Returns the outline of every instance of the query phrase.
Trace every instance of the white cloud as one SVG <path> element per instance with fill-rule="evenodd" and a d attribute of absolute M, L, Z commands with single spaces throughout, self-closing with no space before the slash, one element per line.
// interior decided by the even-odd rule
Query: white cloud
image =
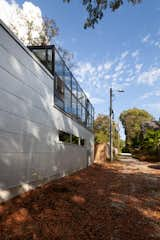
<path fill-rule="evenodd" d="M 129 51 L 124 51 L 121 55 L 121 59 L 123 59 L 127 57 L 129 53 Z"/>
<path fill-rule="evenodd" d="M 154 46 L 160 48 L 160 41 L 155 41 L 154 44 Z"/>
<path fill-rule="evenodd" d="M 124 63 L 123 62 L 119 62 L 115 69 L 115 72 L 117 72 L 123 69 L 124 65 Z"/>
<path fill-rule="evenodd" d="M 94 104 L 101 104 L 105 102 L 105 100 L 99 97 L 94 97 L 87 91 L 85 92 L 87 97 L 89 98 L 93 105 Z"/>
<path fill-rule="evenodd" d="M 101 71 L 103 69 L 103 65 L 99 65 L 97 69 L 99 71 Z"/>
<path fill-rule="evenodd" d="M 137 73 L 139 73 L 141 70 L 143 66 L 143 64 L 136 64 L 135 67 Z"/>
<path fill-rule="evenodd" d="M 151 35 L 149 34 L 147 34 L 142 40 L 143 43 L 147 43 L 149 40 Z"/>
<path fill-rule="evenodd" d="M 106 62 L 104 65 L 104 69 L 106 70 L 110 70 L 112 66 L 112 62 Z"/>
<path fill-rule="evenodd" d="M 139 55 L 139 50 L 134 50 L 136 51 L 132 52 L 131 56 L 134 58 L 138 57 Z"/>
<path fill-rule="evenodd" d="M 105 75 L 104 77 L 106 80 L 111 79 L 111 75 Z"/>
<path fill-rule="evenodd" d="M 140 98 L 141 99 L 148 99 L 149 97 L 153 97 L 154 96 L 159 97 L 160 95 L 160 90 L 156 90 L 148 92 L 147 92 L 143 94 Z"/>
<path fill-rule="evenodd" d="M 87 78 L 89 77 L 87 76 L 92 76 L 92 81 L 94 76 L 94 74 L 92 73 L 96 72 L 96 68 L 92 66 L 92 64 L 88 62 L 84 63 L 80 63 L 82 62 L 78 63 L 76 68 L 74 69 L 74 73 L 78 78 L 80 82 L 82 82 L 90 79 Z"/>
<path fill-rule="evenodd" d="M 160 102 L 156 102 L 152 103 L 148 103 L 143 105 L 144 107 L 150 109 L 150 111 L 153 111 L 157 113 L 160 113 Z"/>
<path fill-rule="evenodd" d="M 100 104 L 105 102 L 105 100 L 101 98 L 94 97 L 90 97 L 91 102 L 94 104 Z"/>
<path fill-rule="evenodd" d="M 160 68 L 154 67 L 153 66 L 150 70 L 143 72 L 139 75 L 138 79 L 138 83 L 144 83 L 149 85 L 153 85 L 154 83 L 155 82 L 159 80 L 160 76 Z"/>

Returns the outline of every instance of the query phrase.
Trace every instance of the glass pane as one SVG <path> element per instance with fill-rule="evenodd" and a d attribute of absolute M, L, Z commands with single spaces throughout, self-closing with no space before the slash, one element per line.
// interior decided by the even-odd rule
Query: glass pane
<path fill-rule="evenodd" d="M 64 82 L 60 79 L 62 78 L 59 78 L 56 74 L 54 79 L 55 83 L 55 94 L 59 99 L 64 100 Z"/>
<path fill-rule="evenodd" d="M 73 77 L 72 80 L 72 92 L 77 98 L 77 88 L 78 86 L 76 81 Z"/>
<path fill-rule="evenodd" d="M 92 116 L 91 123 L 91 128 L 93 131 L 93 127 L 94 119 Z"/>
<path fill-rule="evenodd" d="M 87 128 L 90 128 L 90 116 L 88 116 L 87 121 Z"/>
<path fill-rule="evenodd" d="M 89 111 L 89 101 L 86 97 L 86 102 L 85 107 L 86 105 L 86 110 Z"/>
<path fill-rule="evenodd" d="M 85 123 L 85 117 L 86 119 L 85 114 L 85 109 L 86 108 L 82 107 L 82 121 L 84 125 Z"/>
<path fill-rule="evenodd" d="M 56 96 L 54 97 L 55 105 L 59 107 L 63 110 L 64 110 L 64 102 Z"/>
<path fill-rule="evenodd" d="M 67 67 L 65 65 L 64 70 L 64 80 L 66 85 L 70 90 L 71 88 L 71 74 Z"/>
<path fill-rule="evenodd" d="M 34 49 L 32 50 L 33 52 L 40 61 L 46 66 L 46 49 Z"/>
<path fill-rule="evenodd" d="M 85 120 L 86 126 L 89 127 L 89 115 L 88 111 L 86 111 L 85 116 L 86 117 Z"/>
<path fill-rule="evenodd" d="M 72 94 L 72 114 L 76 116 L 77 116 L 77 100 Z"/>
<path fill-rule="evenodd" d="M 92 118 L 94 118 L 94 109 L 92 105 Z"/>
<path fill-rule="evenodd" d="M 77 136 L 73 135 L 72 136 L 72 142 L 73 144 L 77 144 L 78 146 L 79 142 L 79 138 Z"/>
<path fill-rule="evenodd" d="M 82 93 L 83 93 L 79 85 L 78 86 L 78 99 L 81 103 L 82 99 Z"/>
<path fill-rule="evenodd" d="M 71 93 L 66 87 L 65 89 L 65 95 L 64 100 L 65 108 L 65 112 L 70 113 L 72 113 L 71 102 Z"/>
<path fill-rule="evenodd" d="M 52 74 L 53 72 L 53 68 L 52 55 L 52 49 L 48 49 L 47 52 L 48 59 L 47 63 L 47 67 L 51 72 Z"/>
<path fill-rule="evenodd" d="M 90 102 L 89 101 L 88 108 L 89 114 L 92 115 L 92 107 Z"/>
<path fill-rule="evenodd" d="M 56 51 L 55 52 L 55 71 L 58 76 L 62 78 L 63 81 L 64 73 L 64 65 L 62 60 L 59 55 L 58 55 Z"/>
<path fill-rule="evenodd" d="M 81 101 L 83 106 L 85 107 L 86 102 L 85 101 L 85 95 L 86 94 L 82 93 L 82 101 Z"/>
<path fill-rule="evenodd" d="M 82 107 L 79 101 L 78 104 L 78 118 L 81 119 L 82 119 Z"/>
<path fill-rule="evenodd" d="M 70 134 L 62 131 L 59 131 L 59 141 L 65 142 L 66 143 L 70 143 Z"/>

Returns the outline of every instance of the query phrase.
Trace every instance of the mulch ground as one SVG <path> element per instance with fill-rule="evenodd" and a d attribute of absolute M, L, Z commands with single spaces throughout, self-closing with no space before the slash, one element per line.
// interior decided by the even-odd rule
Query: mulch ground
<path fill-rule="evenodd" d="M 116 162 L 118 163 L 100 165 L 95 164 L 70 176 L 51 182 L 43 186 L 22 195 L 0 205 L 0 240 L 6 240 L 10 239 L 17 240 L 32 240 L 86 240 L 90 239 L 103 240 L 160 240 L 160 170 L 148 167 L 148 164 L 128 162 Z"/>

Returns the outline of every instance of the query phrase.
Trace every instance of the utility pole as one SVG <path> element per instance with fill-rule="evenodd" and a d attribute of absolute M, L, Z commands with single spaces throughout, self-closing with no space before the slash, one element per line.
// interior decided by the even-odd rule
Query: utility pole
<path fill-rule="evenodd" d="M 110 106 L 109 113 L 110 111 L 109 118 L 109 136 L 110 144 L 109 148 L 110 147 L 109 151 L 110 157 L 110 162 L 114 161 L 113 160 L 113 140 L 112 131 L 113 133 L 112 128 L 112 117 L 113 111 L 112 107 L 113 95 L 113 91 L 111 87 L 110 89 Z M 116 92 L 122 93 L 125 91 L 121 89 L 119 89 L 115 91 L 118 91 Z"/>
<path fill-rule="evenodd" d="M 109 151 L 110 153 L 110 161 L 112 162 L 113 161 L 113 157 L 112 144 L 112 111 L 113 113 L 112 106 L 112 102 L 113 92 L 111 87 L 110 90 L 110 108 L 109 121 L 110 119 L 109 133 L 110 147 Z"/>

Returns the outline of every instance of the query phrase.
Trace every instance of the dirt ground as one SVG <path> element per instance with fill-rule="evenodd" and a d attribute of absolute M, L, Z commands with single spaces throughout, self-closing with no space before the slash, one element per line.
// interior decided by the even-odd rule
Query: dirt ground
<path fill-rule="evenodd" d="M 17 240 L 53 240 L 86 240 L 90 239 L 103 240 L 160 240 L 160 170 L 158 165 L 135 161 L 130 159 L 110 164 L 99 165 L 95 164 L 70 176 L 51 182 L 43 186 L 22 195 L 0 205 L 0 240 L 6 240 L 10 239 Z"/>

